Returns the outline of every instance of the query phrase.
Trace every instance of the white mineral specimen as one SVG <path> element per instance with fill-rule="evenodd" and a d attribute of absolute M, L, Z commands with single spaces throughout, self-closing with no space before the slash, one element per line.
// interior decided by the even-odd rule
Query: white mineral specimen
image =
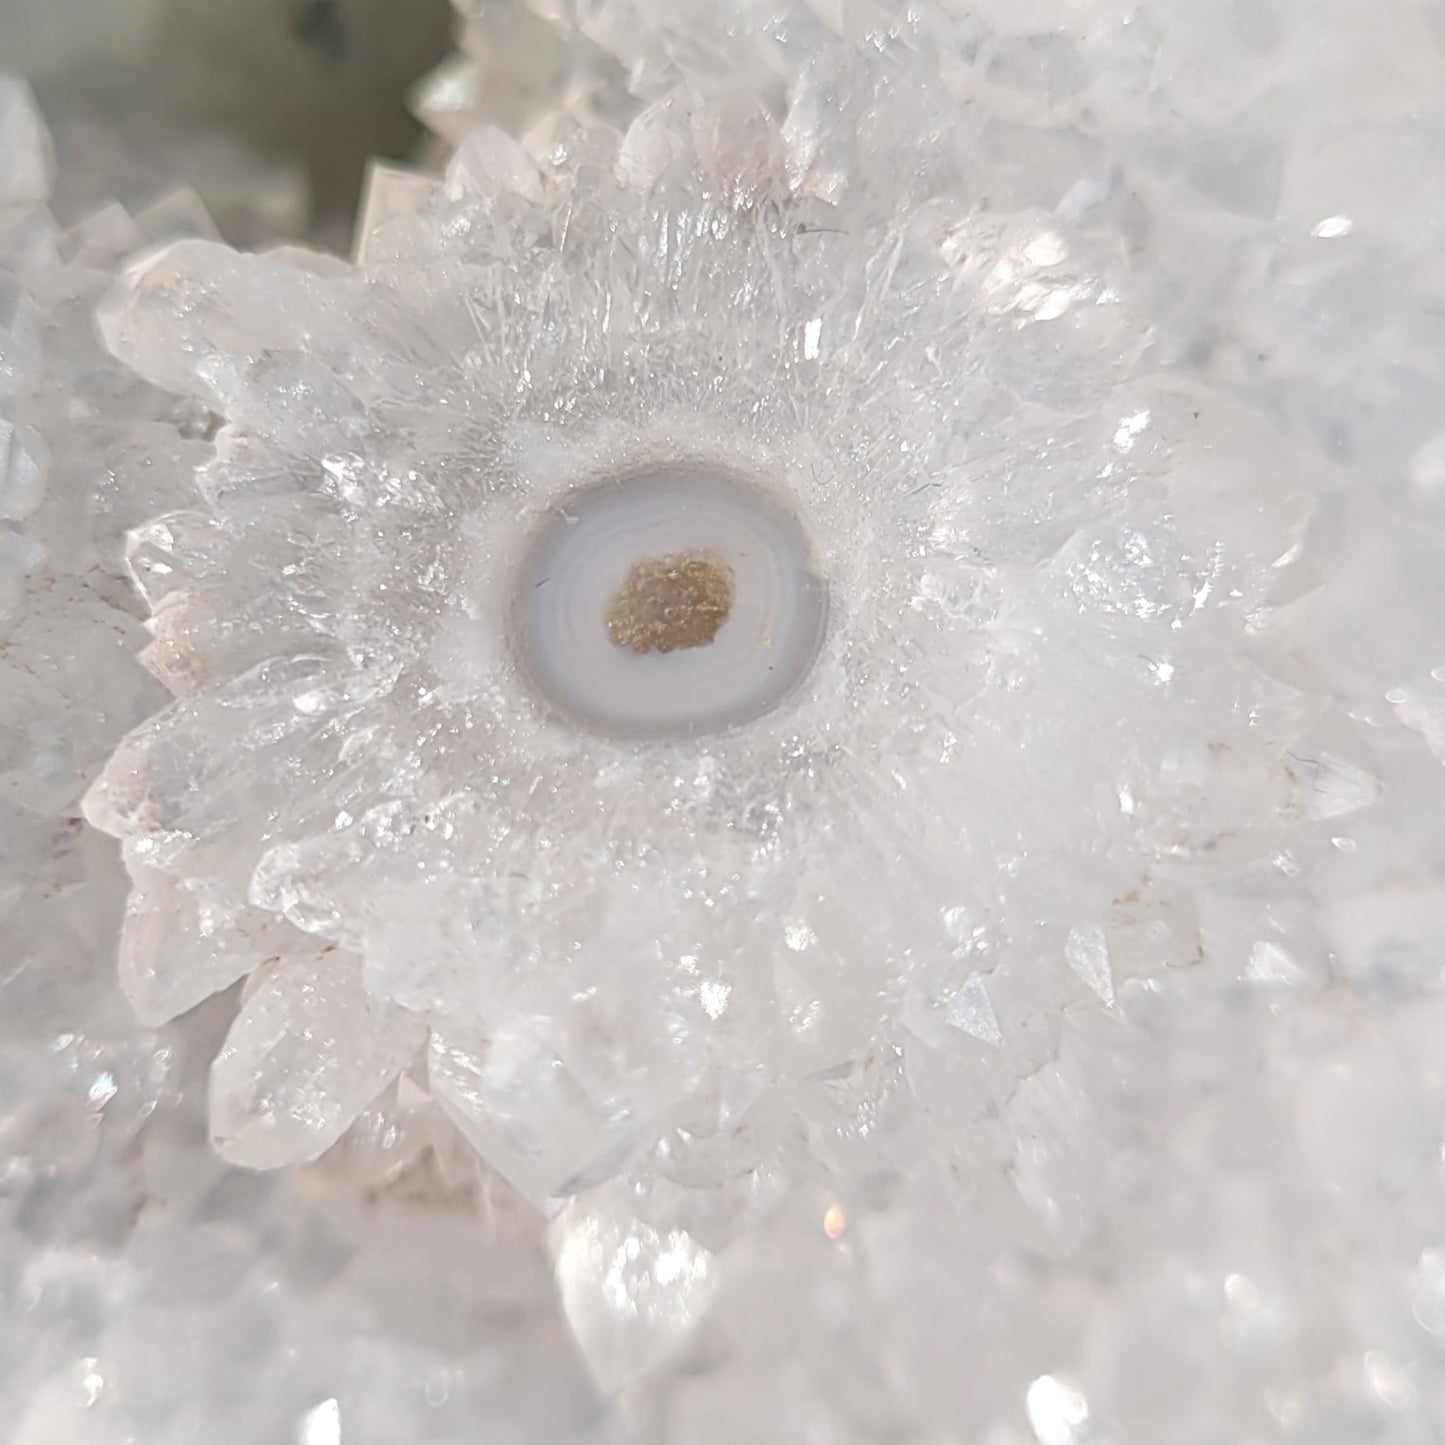
<path fill-rule="evenodd" d="M 102 311 L 105 336 L 145 376 L 228 418 L 194 510 L 136 533 L 135 571 L 153 607 L 151 661 L 179 698 L 126 740 L 89 796 L 89 818 L 123 838 L 137 886 L 122 948 L 135 978 L 188 968 L 201 990 L 268 963 L 267 1004 L 242 1010 L 212 1083 L 214 1131 L 226 1157 L 261 1166 L 316 1156 L 430 1029 L 439 1095 L 485 1158 L 544 1208 L 684 1126 L 695 1143 L 725 1131 L 759 1099 L 859 1065 L 909 1017 L 970 989 L 982 1025 L 953 1035 L 978 1068 L 979 1108 L 1047 1056 L 1062 1008 L 1112 993 L 1147 957 L 1109 959 L 1120 899 L 1169 932 L 1160 886 L 1256 857 L 1300 807 L 1284 756 L 1313 707 L 1247 655 L 1309 512 L 1307 466 L 1224 400 L 1148 364 L 1147 338 L 1108 253 L 1038 212 L 1000 219 L 969 204 L 938 137 L 886 187 L 872 129 L 846 109 L 816 118 L 803 145 L 744 92 L 698 105 L 659 101 L 619 141 L 594 131 L 541 173 L 495 129 L 466 139 L 431 210 L 386 219 L 356 274 L 315 274 L 197 241 L 148 259 Z M 567 626 L 605 636 L 603 606 L 587 604 L 592 552 L 561 549 L 538 581 L 519 562 L 553 515 L 594 527 L 619 584 L 659 531 L 576 499 L 635 475 L 670 477 L 667 505 L 703 519 L 702 478 L 737 475 L 796 521 L 828 597 L 823 643 L 779 702 L 743 725 L 636 738 L 595 728 L 535 682 L 542 643 L 517 620 L 546 584 Z M 611 688 L 706 690 L 731 675 L 754 589 L 743 545 L 731 563 L 741 592 L 718 641 L 619 663 Z M 899 131 L 940 99 L 923 67 L 901 77 L 859 63 L 855 81 Z M 311 1015 L 322 994 L 311 933 L 335 946 L 332 1010 L 365 1021 L 366 1041 Z M 812 195 L 812 156 L 860 155 L 832 205 Z M 793 656 L 781 617 L 746 644 L 781 667 Z M 722 513 L 675 544 L 730 549 Z M 301 1103 L 291 1074 L 301 1055 L 325 1097 Z M 176 895 L 207 900 L 204 914 L 175 915 Z"/>
<path fill-rule="evenodd" d="M 354 269 L 188 243 L 147 259 L 102 310 L 107 337 L 142 373 L 226 419 L 195 497 L 133 531 L 128 561 L 153 614 L 146 661 L 177 699 L 122 744 L 87 806 L 123 843 L 133 884 L 120 959 L 125 990 L 150 1024 L 248 978 L 212 1076 L 211 1133 L 228 1156 L 256 1166 L 326 1157 L 267 1177 L 223 1170 L 188 1112 L 227 1008 L 205 1005 L 165 1035 L 125 1033 L 71 924 L 74 832 L 19 809 L 0 858 L 51 877 L 11 948 L 39 961 L 4 986 L 0 1277 L 0 1357 L 25 1445 L 119 1439 L 438 1441 L 1066 1445 L 1435 1444 L 1445 1411 L 1444 1079 L 1437 1046 L 1445 986 L 1445 658 L 1438 155 L 1445 28 L 1434 5 L 1163 0 L 841 6 L 605 0 L 543 11 L 566 51 L 614 56 L 631 87 L 621 136 L 555 92 L 523 144 L 494 128 L 464 133 L 444 185 L 378 171 Z M 627 645 L 619 675 L 682 683 L 714 657 L 695 629 L 739 627 L 751 594 L 737 559 L 669 531 L 655 596 L 628 591 L 657 512 L 627 510 L 635 480 L 727 472 L 797 520 L 827 603 L 823 647 L 773 709 L 738 725 L 637 738 L 549 680 L 534 649 Z M 28 809 L 51 806 L 69 764 L 35 726 L 11 773 Z M 31 508 L 40 448 L 24 440 L 9 493 Z M 105 659 L 61 671 L 63 693 L 113 672 Z M 609 634 L 613 598 L 641 610 Z M 546 609 L 520 587 L 564 589 Z"/>

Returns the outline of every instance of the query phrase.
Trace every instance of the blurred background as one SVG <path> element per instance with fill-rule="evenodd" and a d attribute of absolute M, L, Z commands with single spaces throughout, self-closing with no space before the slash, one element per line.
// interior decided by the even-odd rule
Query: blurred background
<path fill-rule="evenodd" d="M 239 243 L 303 234 L 344 248 L 368 156 L 409 158 L 421 143 L 421 128 L 407 109 L 406 90 L 449 52 L 453 12 L 447 0 L 0 0 L 0 67 L 19 71 L 30 79 L 53 132 L 59 165 L 55 209 L 62 222 L 74 221 L 110 198 L 137 210 L 181 181 L 194 185 L 229 238 Z"/>

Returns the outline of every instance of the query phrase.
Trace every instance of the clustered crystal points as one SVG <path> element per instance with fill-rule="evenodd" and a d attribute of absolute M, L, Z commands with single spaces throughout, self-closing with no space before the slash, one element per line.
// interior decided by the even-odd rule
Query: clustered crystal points
<path fill-rule="evenodd" d="M 226 246 L 189 202 L 62 232 L 46 213 L 46 136 L 22 85 L 0 82 L 0 664 L 4 669 L 1 1075 L 0 1278 L 62 1319 L 48 1354 L 0 1315 L 0 1401 L 13 1390 L 24 1445 L 80 1439 L 96 1408 L 138 1439 L 342 1439 L 721 1442 L 1429 1442 L 1445 1413 L 1445 1067 L 1440 1062 L 1445 633 L 1439 321 L 1445 224 L 1423 190 L 1445 123 L 1445 28 L 1427 6 L 1284 0 L 1244 12 L 1195 0 L 828 6 L 773 1 L 460 4 L 462 53 L 417 90 L 417 108 L 453 148 L 441 175 L 376 167 L 351 257 Z M 137 1298 L 158 1327 L 208 1340 L 182 1409 L 120 1323 Z"/>

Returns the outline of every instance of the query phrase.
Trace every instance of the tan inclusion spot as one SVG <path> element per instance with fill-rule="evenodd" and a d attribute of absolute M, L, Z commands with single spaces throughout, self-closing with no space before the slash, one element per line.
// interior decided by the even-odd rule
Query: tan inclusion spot
<path fill-rule="evenodd" d="M 668 652 L 710 644 L 730 613 L 734 597 L 734 578 L 731 569 L 714 552 L 692 551 L 646 559 L 635 564 L 607 606 L 606 625 L 611 641 L 639 653 Z"/>

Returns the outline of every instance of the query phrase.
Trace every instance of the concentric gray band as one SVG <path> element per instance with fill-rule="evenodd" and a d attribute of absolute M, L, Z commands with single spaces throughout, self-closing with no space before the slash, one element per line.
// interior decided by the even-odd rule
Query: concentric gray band
<path fill-rule="evenodd" d="M 800 522 L 760 487 L 709 464 L 690 461 L 632 471 L 567 494 L 542 526 L 517 575 L 512 640 L 520 668 L 544 696 L 577 719 L 613 736 L 680 737 L 746 722 L 771 710 L 806 675 L 821 646 L 827 618 L 827 587 L 813 568 Z M 642 654 L 613 641 L 605 625 L 609 604 L 636 563 L 686 553 L 712 553 L 731 570 L 735 587 L 731 610 L 710 644 Z"/>

